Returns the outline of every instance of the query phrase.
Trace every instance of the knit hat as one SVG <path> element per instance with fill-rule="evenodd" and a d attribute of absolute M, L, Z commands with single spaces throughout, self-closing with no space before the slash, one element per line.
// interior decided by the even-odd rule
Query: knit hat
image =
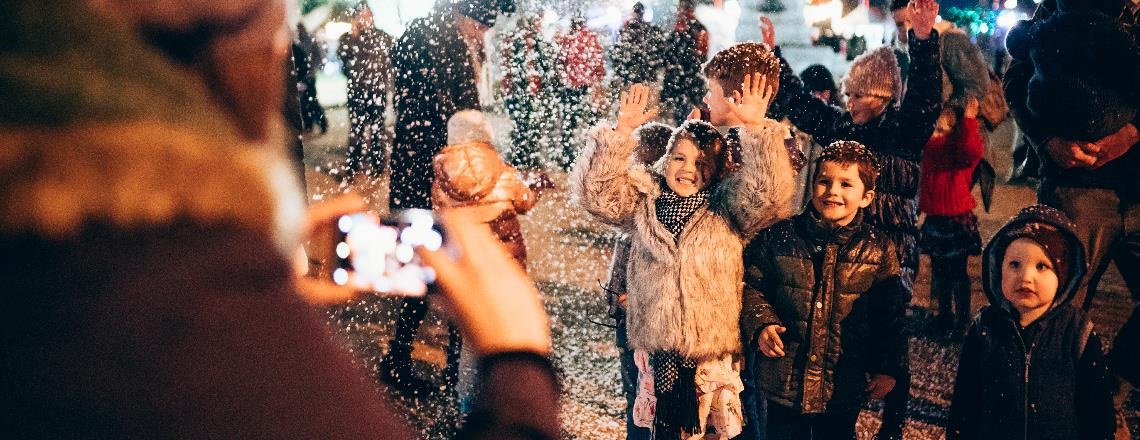
<path fill-rule="evenodd" d="M 511 13 L 515 11 L 515 4 L 514 0 L 460 0 L 456 5 L 456 11 L 481 23 L 488 27 L 493 27 L 497 20 L 498 13 Z"/>
<path fill-rule="evenodd" d="M 448 133 L 447 143 L 450 145 L 472 142 L 485 142 L 490 143 L 492 140 L 492 131 L 490 126 L 483 113 L 478 110 L 463 110 L 456 113 L 449 119 L 447 127 Z"/>
<path fill-rule="evenodd" d="M 852 93 L 896 99 L 901 95 L 901 74 L 896 56 L 892 48 L 887 46 L 882 46 L 855 58 L 843 80 L 843 86 L 845 93 Z"/>

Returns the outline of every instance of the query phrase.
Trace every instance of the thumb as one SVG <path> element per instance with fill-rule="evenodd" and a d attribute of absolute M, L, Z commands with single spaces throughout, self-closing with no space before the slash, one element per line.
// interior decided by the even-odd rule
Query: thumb
<path fill-rule="evenodd" d="M 777 332 L 782 334 L 783 333 L 787 330 L 786 329 L 784 326 L 777 326 L 776 330 Z"/>

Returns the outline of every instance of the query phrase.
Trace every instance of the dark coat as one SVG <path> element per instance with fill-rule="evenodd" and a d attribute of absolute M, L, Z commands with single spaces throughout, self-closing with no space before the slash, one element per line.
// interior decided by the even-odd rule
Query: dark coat
<path fill-rule="evenodd" d="M 905 307 L 910 299 L 908 290 L 902 287 L 893 242 L 864 221 L 861 213 L 850 225 L 829 230 L 810 208 L 798 216 L 780 222 L 756 236 L 745 249 L 745 284 L 741 327 L 747 350 L 757 350 L 759 332 L 769 325 L 776 324 L 788 328 L 781 336 L 787 355 L 772 359 L 758 353 L 757 383 L 774 402 L 808 413 L 819 413 L 829 409 L 843 410 L 856 407 L 864 401 L 868 374 L 885 374 L 898 379 L 907 369 L 907 339 L 903 329 Z"/>
<path fill-rule="evenodd" d="M 1028 170 L 1031 174 L 1041 178 L 1043 188 L 1057 187 L 1103 188 L 1116 190 L 1122 200 L 1133 202 L 1140 201 L 1140 174 L 1135 171 L 1140 168 L 1140 148 L 1133 147 L 1121 157 L 1096 169 L 1081 168 L 1061 169 L 1047 152 L 1045 143 L 1053 137 L 1060 137 L 1064 127 L 1059 127 L 1057 123 L 1048 123 L 1029 109 L 1030 82 L 1037 74 L 1033 61 L 1026 56 L 1013 57 L 1004 77 L 1005 96 L 1019 128 L 1029 139 L 1033 154 L 1041 162 L 1038 170 Z M 1042 23 L 1052 16 L 1057 7 L 1057 0 L 1045 0 L 1038 7 L 1031 20 L 1022 22 L 1010 30 L 1008 44 L 1011 55 L 1018 53 L 1026 54 L 1034 41 L 1032 38 L 1016 38 L 1019 33 L 1028 32 L 1038 23 Z M 1093 2 L 1110 17 L 1118 17 L 1129 0 L 1105 0 Z M 1140 24 L 1131 23 L 1128 31 L 1136 42 L 1140 44 Z M 1140 113 L 1130 123 L 1140 128 Z M 1017 42 L 1027 43 L 1019 48 Z"/>
<path fill-rule="evenodd" d="M 383 114 L 387 99 L 387 95 L 392 86 L 392 77 L 393 71 L 390 60 L 390 53 L 393 43 L 391 36 L 377 29 L 368 28 L 355 35 L 351 32 L 343 34 L 339 41 L 338 56 L 342 62 L 342 72 L 347 79 L 347 105 L 354 113 L 359 113 L 370 107 L 379 108 L 378 114 Z"/>
<path fill-rule="evenodd" d="M 395 73 L 395 105 L 396 113 L 395 142 L 391 156 L 390 207 L 394 209 L 411 208 L 431 209 L 432 158 L 447 144 L 447 121 L 456 111 L 480 108 L 474 68 L 471 64 L 466 43 L 459 35 L 452 13 L 446 9 L 435 11 L 428 16 L 413 20 L 393 50 L 392 62 Z"/>
<path fill-rule="evenodd" d="M 909 46 L 910 61 L 906 92 L 899 107 L 890 104 L 883 115 L 863 124 L 855 124 L 846 110 L 826 104 L 810 94 L 785 59 L 781 58 L 781 76 L 779 90 L 773 104 L 773 111 L 788 118 L 799 129 L 813 136 L 818 143 L 825 146 L 837 140 L 849 140 L 861 143 L 874 152 L 881 168 L 874 201 L 864 211 L 866 221 L 888 235 L 898 245 L 899 259 L 903 267 L 918 269 L 918 255 L 916 243 L 920 161 L 923 149 L 933 130 L 941 109 L 942 72 L 939 57 L 939 38 L 934 31 L 930 39 L 924 40 L 911 39 Z"/>
<path fill-rule="evenodd" d="M 1018 322 L 1017 313 L 1001 292 L 1001 268 L 1004 246 L 995 246 L 996 238 L 988 244 L 983 254 L 983 288 L 990 302 L 974 320 L 963 345 L 952 401 L 948 436 L 950 440 L 997 439 L 1112 439 L 1115 426 L 1112 393 L 1098 335 L 1092 332 L 1092 324 L 1084 313 L 1070 304 L 1085 272 L 1083 255 L 1070 262 L 1066 285 L 1059 287 L 1053 306 L 1040 318 L 1023 330 Z M 1071 223 L 1052 211 L 1021 212 L 994 236 L 1031 221 L 1048 223 L 1062 230 L 1071 249 L 1080 245 Z"/>

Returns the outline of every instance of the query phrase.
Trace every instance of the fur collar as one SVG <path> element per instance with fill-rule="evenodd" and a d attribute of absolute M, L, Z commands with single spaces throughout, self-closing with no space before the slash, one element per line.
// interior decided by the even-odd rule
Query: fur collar
<path fill-rule="evenodd" d="M 296 176 L 280 149 L 259 145 L 244 145 L 228 137 L 206 135 L 200 130 L 153 122 L 127 122 L 106 124 L 83 124 L 59 128 L 36 127 L 0 130 L 0 233 L 28 233 L 64 240 L 81 232 L 88 224 L 96 222 L 123 229 L 164 225 L 185 219 L 203 224 L 228 224 L 267 232 L 286 252 L 295 249 L 297 227 L 303 214 L 303 200 L 297 187 Z"/>

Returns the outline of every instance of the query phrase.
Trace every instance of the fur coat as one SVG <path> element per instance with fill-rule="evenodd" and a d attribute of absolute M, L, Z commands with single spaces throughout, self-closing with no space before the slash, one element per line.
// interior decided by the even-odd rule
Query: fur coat
<path fill-rule="evenodd" d="M 708 359 L 721 354 L 741 352 L 739 324 L 743 273 L 742 248 L 760 230 L 792 214 L 791 199 L 795 191 L 794 172 L 783 140 L 788 130 L 775 121 L 766 120 L 761 125 L 739 130 L 742 155 L 740 168 L 712 189 L 708 207 L 699 208 L 690 218 L 677 241 L 656 217 L 655 202 L 661 191 L 661 181 L 643 166 L 631 165 L 630 157 L 635 148 L 634 140 L 606 127 L 596 128 L 571 177 L 578 203 L 600 221 L 620 228 L 631 236 L 632 243 L 627 264 L 628 310 L 627 320 L 630 348 L 649 351 L 674 350 L 691 359 Z"/>

